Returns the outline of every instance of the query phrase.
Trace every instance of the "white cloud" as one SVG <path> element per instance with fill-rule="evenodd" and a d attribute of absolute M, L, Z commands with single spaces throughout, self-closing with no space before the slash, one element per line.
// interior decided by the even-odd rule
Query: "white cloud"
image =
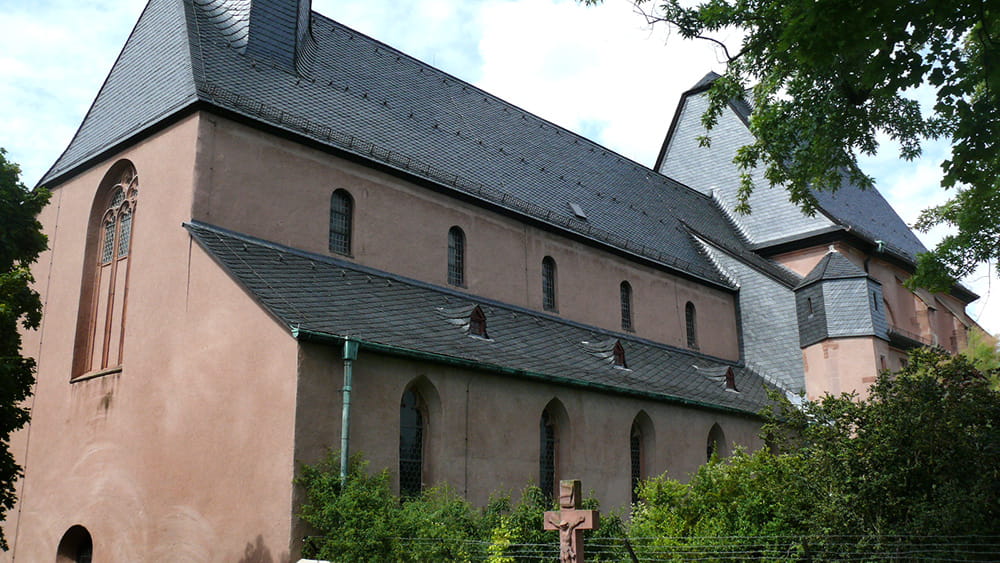
<path fill-rule="evenodd" d="M 10 151 L 8 157 L 22 166 L 22 181 L 33 186 L 65 147 L 82 119 L 139 15 L 142 5 L 135 2 L 73 2 L 63 1 L 28 3 L 4 3 L 0 9 L 0 69 L 5 79 L 0 85 L 0 143 Z"/>
<path fill-rule="evenodd" d="M 723 70 L 713 45 L 668 35 L 665 28 L 648 29 L 627 0 L 608 0 L 598 7 L 584 7 L 571 0 L 429 0 L 394 2 L 383 0 L 313 0 L 313 9 L 488 90 L 549 120 L 587 136 L 643 164 L 652 166 L 680 95 L 710 70 Z M 0 100 L 0 142 L 22 166 L 24 182 L 32 186 L 66 147 L 137 19 L 144 3 L 134 0 L 42 0 L 38 2 L 0 2 Z M 935 154 L 913 163 L 900 162 L 891 151 L 863 162 L 866 169 L 875 175 L 885 196 L 909 223 L 920 208 L 940 201 L 939 175 L 940 147 L 934 147 Z M 991 332 L 1000 332 L 1000 298 L 991 298 L 981 319 Z M 1000 287 L 995 274 L 969 284 L 982 295 L 986 279 Z M 913 96 L 924 101 L 926 92 L 914 92 Z"/>

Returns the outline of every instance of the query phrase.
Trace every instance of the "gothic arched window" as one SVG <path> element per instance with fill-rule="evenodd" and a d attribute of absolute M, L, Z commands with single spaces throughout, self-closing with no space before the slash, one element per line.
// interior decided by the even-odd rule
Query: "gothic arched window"
<path fill-rule="evenodd" d="M 560 468 L 563 464 L 561 443 L 569 439 L 569 417 L 562 403 L 554 397 L 544 408 L 539 421 L 540 440 L 539 453 L 539 486 L 544 494 L 549 498 L 555 498 L 559 491 Z"/>
<path fill-rule="evenodd" d="M 329 251 L 345 255 L 351 255 L 354 200 L 346 190 L 338 189 L 331 194 L 329 240 Z"/>
<path fill-rule="evenodd" d="M 553 258 L 546 256 L 542 262 L 542 278 L 543 300 L 543 309 L 547 311 L 557 311 L 556 290 L 556 265 Z"/>
<path fill-rule="evenodd" d="M 400 409 L 399 468 L 400 496 L 413 496 L 419 494 L 422 489 L 423 479 L 424 445 L 424 438 L 426 411 L 424 404 L 419 394 L 412 388 L 403 393 Z"/>
<path fill-rule="evenodd" d="M 643 469 L 643 437 L 642 430 L 637 421 L 634 421 L 630 431 L 630 472 L 631 502 L 636 503 L 638 500 L 637 487 L 642 479 Z"/>
<path fill-rule="evenodd" d="M 57 548 L 57 563 L 91 563 L 93 558 L 93 542 L 90 534 L 84 526 L 74 525 L 64 534 Z"/>
<path fill-rule="evenodd" d="M 540 447 L 539 470 L 539 485 L 544 495 L 550 498 L 554 498 L 556 478 L 557 432 L 555 421 L 547 408 L 542 414 L 540 422 Z"/>
<path fill-rule="evenodd" d="M 122 361 L 131 243 L 138 191 L 138 178 L 134 167 L 127 161 L 120 161 L 111 168 L 99 186 L 92 206 L 86 242 L 85 261 L 75 343 L 73 377 L 121 366 Z"/>
<path fill-rule="evenodd" d="M 696 311 L 694 304 L 690 301 L 686 303 L 685 310 L 686 332 L 687 346 L 692 349 L 698 350 L 697 326 Z"/>
<path fill-rule="evenodd" d="M 620 285 L 621 317 L 621 326 L 623 330 L 629 331 L 633 331 L 632 304 L 632 288 L 628 281 L 622 281 Z"/>
<path fill-rule="evenodd" d="M 448 237 L 448 267 L 447 271 L 449 284 L 459 286 L 464 286 L 465 250 L 465 236 L 463 230 L 456 226 L 449 228 Z"/>
<path fill-rule="evenodd" d="M 718 424 L 714 424 L 709 433 L 707 443 L 707 459 L 711 460 L 712 456 L 724 457 L 728 454 L 725 436 L 721 428 Z"/>

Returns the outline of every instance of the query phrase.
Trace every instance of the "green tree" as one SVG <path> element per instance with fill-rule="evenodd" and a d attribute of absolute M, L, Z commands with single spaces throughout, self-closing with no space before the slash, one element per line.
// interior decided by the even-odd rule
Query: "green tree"
<path fill-rule="evenodd" d="M 962 354 L 967 357 L 972 364 L 990 379 L 992 388 L 1000 392 L 1000 343 L 997 338 L 976 327 L 972 327 L 968 334 L 967 344 Z"/>
<path fill-rule="evenodd" d="M 646 482 L 641 490 L 642 501 L 634 515 L 631 535 L 642 550 L 658 552 L 669 546 L 675 553 L 700 548 L 699 554 L 732 552 L 739 545 L 740 552 L 775 559 L 844 557 L 893 558 L 902 544 L 926 557 L 945 552 L 954 557 L 983 558 L 981 536 L 994 536 L 1000 508 L 1000 396 L 967 358 L 925 349 L 912 352 L 909 364 L 896 374 L 882 373 L 865 401 L 851 395 L 829 396 L 796 408 L 786 401 L 765 427 L 766 438 L 782 453 L 761 450 L 751 454 L 739 452 L 727 461 L 714 461 L 702 467 L 687 485 L 663 477 Z"/>
<path fill-rule="evenodd" d="M 29 413 L 25 405 L 34 383 L 35 359 L 22 356 L 20 329 L 37 329 L 41 319 L 41 303 L 38 295 L 31 287 L 33 280 L 29 267 L 47 247 L 47 240 L 36 217 L 49 200 L 49 192 L 44 189 L 28 190 L 20 180 L 20 167 L 6 159 L 6 151 L 0 148 L 0 443 L 0 521 L 16 502 L 15 483 L 23 472 L 10 451 L 9 442 L 11 433 L 23 427 L 29 421 Z M 0 549 L 8 549 L 6 539 L 0 530 Z"/>
<path fill-rule="evenodd" d="M 950 139 L 952 154 L 943 163 L 943 187 L 953 191 L 950 201 L 924 211 L 916 226 L 924 230 L 939 224 L 953 225 L 957 232 L 944 238 L 934 251 L 920 256 L 912 284 L 943 291 L 982 262 L 1000 257 L 1000 36 L 1000 7 L 989 0 L 705 0 L 696 7 L 683 0 L 634 0 L 650 21 L 670 24 L 685 38 L 707 39 L 720 45 L 728 61 L 726 72 L 709 89 L 710 107 L 701 119 L 710 130 L 730 100 L 751 94 L 753 110 L 749 125 L 756 142 L 741 148 L 733 160 L 744 170 L 740 211 L 750 212 L 747 199 L 754 186 L 749 171 L 760 168 L 769 185 L 787 188 L 791 199 L 809 213 L 816 213 L 816 202 L 811 189 L 837 190 L 845 175 L 858 186 L 871 187 L 874 181 L 857 168 L 857 154 L 875 155 L 880 132 L 900 143 L 902 157 L 909 160 L 920 155 L 922 139 Z M 712 36 L 725 29 L 737 29 L 744 34 L 740 47 L 732 51 Z M 934 107 L 922 109 L 912 94 L 918 88 L 930 88 L 935 94 Z M 603 0 L 583 0 L 590 5 Z"/>

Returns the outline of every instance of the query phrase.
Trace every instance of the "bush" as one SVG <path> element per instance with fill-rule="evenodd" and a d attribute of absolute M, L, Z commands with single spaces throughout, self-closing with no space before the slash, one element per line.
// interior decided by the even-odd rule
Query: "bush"
<path fill-rule="evenodd" d="M 670 548 L 674 554 L 702 545 L 700 554 L 740 553 L 747 557 L 863 557 L 876 558 L 895 557 L 901 546 L 924 557 L 963 551 L 970 558 L 982 557 L 1000 515 L 1000 396 L 966 358 L 925 349 L 912 352 L 908 366 L 896 374 L 882 373 L 864 402 L 854 396 L 826 397 L 798 408 L 785 401 L 764 429 L 766 438 L 785 453 L 776 454 L 763 450 L 750 454 L 740 451 L 724 462 L 714 460 L 700 469 L 687 485 L 663 476 L 643 483 L 630 532 L 633 541 L 649 554 Z"/>
<path fill-rule="evenodd" d="M 309 538 L 303 549 L 303 556 L 334 561 L 480 561 L 485 559 L 497 563 L 512 561 L 549 561 L 558 556 L 558 533 L 543 529 L 543 513 L 557 508 L 536 486 L 528 486 L 523 490 L 517 503 L 512 505 L 509 494 L 495 494 L 481 511 L 474 509 L 448 485 L 426 489 L 420 495 L 401 499 L 391 493 L 389 472 L 383 471 L 369 475 L 368 464 L 359 457 L 352 457 L 348 481 L 342 487 L 339 476 L 339 453 L 331 452 L 325 459 L 314 465 L 303 467 L 297 483 L 304 487 L 307 499 L 299 516 L 316 529 L 317 535 Z M 624 537 L 624 526 L 617 513 L 603 517 L 601 528 L 586 534 L 595 537 Z M 620 546 L 599 546 L 588 551 L 588 561 L 620 560 Z M 598 509 L 597 499 L 589 498 L 583 501 L 587 508 Z"/>

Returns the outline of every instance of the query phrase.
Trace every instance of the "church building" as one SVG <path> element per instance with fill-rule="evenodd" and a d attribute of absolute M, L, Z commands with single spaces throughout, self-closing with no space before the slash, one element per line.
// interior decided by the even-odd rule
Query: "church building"
<path fill-rule="evenodd" d="M 295 561 L 308 531 L 297 517 L 303 493 L 292 484 L 301 466 L 343 446 L 393 473 L 394 490 L 406 495 L 445 481 L 479 506 L 494 492 L 536 483 L 551 494 L 560 478 L 577 478 L 608 508 L 629 505 L 637 480 L 666 472 L 683 479 L 714 453 L 763 446 L 757 435 L 770 390 L 810 397 L 865 389 L 881 369 L 898 369 L 910 347 L 935 344 L 957 352 L 974 324 L 963 311 L 976 296 L 959 285 L 948 294 L 911 293 L 902 286 L 923 246 L 877 191 L 846 185 L 835 194 L 819 193 L 820 213 L 806 217 L 777 189 L 754 192 L 752 216 L 733 213 L 740 173 L 731 162 L 734 149 L 750 141 L 747 103 L 735 99 L 714 129 L 711 149 L 696 146 L 712 74 L 683 95 L 653 170 L 311 10 L 310 0 L 150 0 L 73 139 L 41 181 L 54 195 L 40 218 L 51 246 L 33 269 L 44 305 L 42 327 L 25 335 L 24 353 L 39 360 L 31 424 L 12 439 L 13 453 L 26 470 L 3 528 L 12 548 L 0 558 L 25 561 Z"/>

